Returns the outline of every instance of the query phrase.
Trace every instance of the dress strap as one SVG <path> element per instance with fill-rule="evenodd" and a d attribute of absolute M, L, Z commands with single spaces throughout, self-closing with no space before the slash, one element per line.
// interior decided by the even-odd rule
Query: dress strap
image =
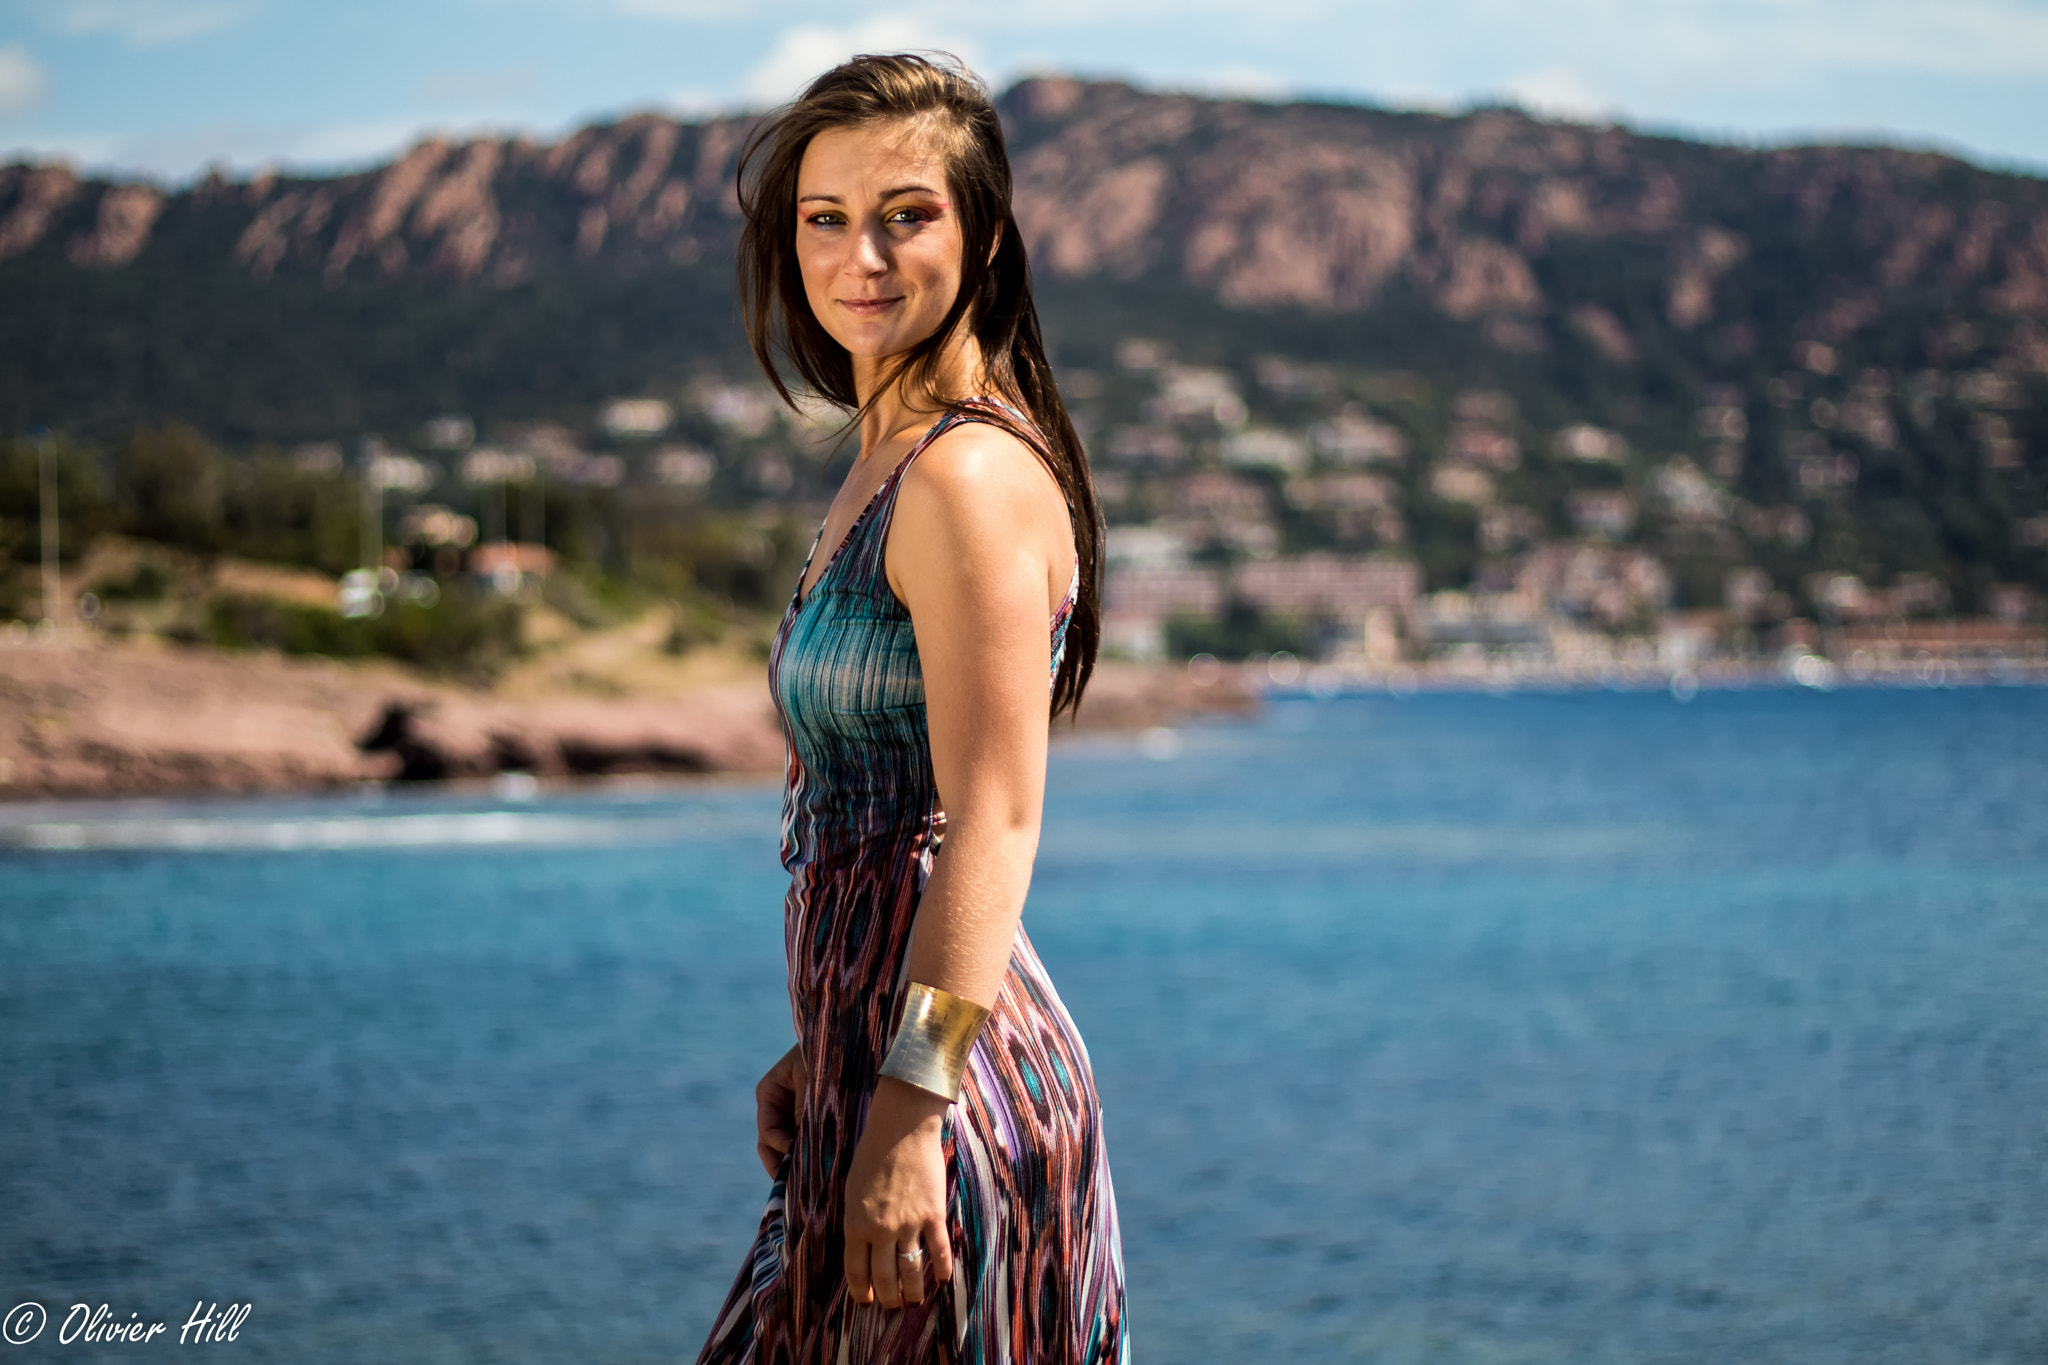
<path fill-rule="evenodd" d="M 998 408 L 1028 432 L 1040 454 L 1048 453 L 1050 448 L 1043 431 L 1030 414 L 993 395 L 980 395 L 963 401 L 961 420 L 995 424 L 987 414 L 973 412 L 971 405 Z M 1062 485 L 1062 498 L 1068 512 L 1071 532 L 1079 544 L 1079 524 L 1072 499 Z M 1067 599 L 1069 604 L 1078 598 L 1080 562 L 1077 551 Z"/>
<path fill-rule="evenodd" d="M 977 420 L 968 414 L 963 404 L 955 404 L 942 414 L 906 454 L 891 473 L 888 481 L 891 485 L 898 484 L 911 463 L 937 438 L 963 421 Z"/>
<path fill-rule="evenodd" d="M 880 531 L 869 529 L 860 538 L 863 544 L 847 547 L 856 556 L 858 569 L 869 584 L 882 581 L 883 567 L 882 560 L 897 494 L 903 477 L 916 457 L 939 436 L 961 423 L 980 422 L 1000 426 L 984 409 L 996 406 L 1012 416 L 1034 435 L 1039 435 L 1035 422 L 1010 405 L 990 397 L 978 396 L 956 402 L 920 439 L 892 471 L 877 492 L 866 520 Z M 1069 610 L 1079 595 L 1080 563 L 1077 553 L 1065 602 L 1057 615 Z M 1074 519 L 1071 500 L 1066 500 L 1071 525 Z M 893 591 L 883 583 L 880 590 L 894 599 Z"/>
<path fill-rule="evenodd" d="M 869 592 L 879 591 L 894 600 L 894 595 L 883 580 L 882 556 L 897 494 L 903 477 L 915 459 L 937 438 L 965 418 L 958 404 L 939 417 L 883 480 L 848 534 L 847 541 L 817 580 L 821 585 L 826 575 L 838 568 L 838 559 L 848 559 L 847 569 L 852 580 L 866 584 Z"/>
<path fill-rule="evenodd" d="M 1002 426 L 986 409 L 997 408 L 1021 425 L 1043 447 L 1043 435 L 1028 414 L 993 396 L 976 395 L 960 400 L 952 405 L 903 458 L 884 482 L 876 497 L 876 522 L 884 526 L 883 539 L 893 515 L 893 504 L 902 478 L 915 458 L 938 437 L 955 426 L 970 422 Z M 1074 519 L 1071 499 L 1066 499 L 1070 522 Z"/>

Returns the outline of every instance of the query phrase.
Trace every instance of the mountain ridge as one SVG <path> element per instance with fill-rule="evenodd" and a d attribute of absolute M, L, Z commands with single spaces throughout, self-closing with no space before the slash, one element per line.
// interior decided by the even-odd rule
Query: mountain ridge
<path fill-rule="evenodd" d="M 1876 215 L 1860 236 L 1873 284 L 1889 290 L 1922 283 L 1979 290 L 1989 310 L 2048 319 L 2048 181 L 1931 152 L 1862 146 L 1742 147 L 1541 119 L 1504 107 L 1449 116 L 1310 102 L 1278 103 L 1147 93 L 1119 83 L 1037 77 L 1002 95 L 1016 170 L 1018 215 L 1042 272 L 1056 278 L 1135 275 L 1165 265 L 1228 305 L 1367 307 L 1389 276 L 1406 267 L 1451 317 L 1531 311 L 1548 297 L 1529 265 L 1557 237 L 1627 238 L 1668 234 L 1670 320 L 1685 328 L 1711 319 L 1713 284 L 1753 246 L 1738 223 L 1695 221 L 1702 186 L 1748 173 L 1758 198 L 1781 201 L 1809 228 L 1848 206 Z M 525 138 L 425 139 L 386 165 L 346 175 L 210 176 L 182 190 L 81 176 L 60 163 L 0 166 L 0 262 L 56 247 L 78 269 L 119 269 L 203 226 L 235 228 L 226 258 L 262 282 L 284 269 L 335 284 L 415 275 L 509 286 L 544 270 L 596 260 L 615 270 L 699 263 L 729 245 L 738 215 L 729 190 L 734 158 L 752 117 L 721 117 L 695 122 L 645 113 L 586 127 L 550 144 Z M 1823 336 L 1851 333 L 1870 303 L 1837 298 L 1810 321 Z M 1964 212 L 1937 200 L 1941 193 L 1975 195 Z"/>
<path fill-rule="evenodd" d="M 1412 550 L 1435 586 L 1460 584 L 1521 541 L 1578 535 L 1655 539 L 1694 603 L 1714 600 L 1724 570 L 1759 562 L 1788 590 L 1803 572 L 1938 573 L 1958 604 L 1983 604 L 1997 583 L 2048 584 L 2048 180 L 1925 151 L 1859 146 L 1750 148 L 1543 119 L 1502 107 L 1451 115 L 1145 92 L 1121 83 L 1050 77 L 1021 82 L 1000 96 L 1047 335 L 1100 467 L 1125 483 L 1112 514 L 1134 522 L 1170 514 L 1185 470 L 1270 461 L 1374 460 L 1399 445 L 1393 485 L 1341 495 L 1386 504 L 1325 513 L 1287 500 L 1338 496 L 1283 484 L 1228 496 L 1267 506 L 1263 532 L 1223 529 L 1226 546 Z M 557 139 L 426 140 L 388 164 L 343 176 L 213 177 L 178 191 L 17 163 L 0 174 L 0 431 L 41 423 L 103 442 L 134 426 L 178 417 L 237 448 L 409 434 L 434 413 L 471 413 L 481 434 L 551 421 L 600 441 L 605 401 L 639 393 L 669 400 L 739 490 L 790 486 L 747 472 L 781 436 L 738 437 L 688 406 L 698 384 L 752 379 L 732 297 L 733 165 L 751 118 L 674 119 L 645 113 Z"/>

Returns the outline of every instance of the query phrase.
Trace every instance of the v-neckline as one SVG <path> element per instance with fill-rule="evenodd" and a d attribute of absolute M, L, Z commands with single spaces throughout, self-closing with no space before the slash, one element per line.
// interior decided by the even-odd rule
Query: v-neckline
<path fill-rule="evenodd" d="M 893 469 L 870 497 L 822 568 L 818 577 L 806 592 L 803 582 L 816 551 L 823 538 L 825 528 L 822 524 L 800 574 L 791 605 L 793 612 L 800 612 L 833 569 L 840 555 L 850 543 L 894 476 Z"/>
<path fill-rule="evenodd" d="M 956 404 L 945 411 L 920 436 L 898 464 L 882 481 L 853 521 L 839 544 L 832 552 L 806 592 L 804 580 L 829 522 L 829 508 L 800 573 L 789 611 L 790 616 L 800 612 L 832 571 L 840 557 L 905 464 L 921 450 L 954 415 L 960 405 Z"/>

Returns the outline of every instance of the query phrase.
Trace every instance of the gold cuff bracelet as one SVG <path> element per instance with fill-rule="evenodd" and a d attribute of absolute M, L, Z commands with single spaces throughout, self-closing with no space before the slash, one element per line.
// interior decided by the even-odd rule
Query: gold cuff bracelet
<path fill-rule="evenodd" d="M 896 1036 L 880 1069 L 880 1075 L 892 1077 L 953 1102 L 957 1100 L 968 1055 L 990 1011 L 982 1005 L 914 981 L 909 986 L 903 1014 Z"/>

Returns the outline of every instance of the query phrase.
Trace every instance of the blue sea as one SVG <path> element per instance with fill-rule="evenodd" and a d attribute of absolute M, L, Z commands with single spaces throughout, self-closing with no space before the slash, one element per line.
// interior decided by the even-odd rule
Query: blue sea
<path fill-rule="evenodd" d="M 2048 1361 L 2048 689 L 1990 688 L 1632 692 L 1276 698 L 1258 718 L 1056 743 L 1027 925 L 1089 1043 L 1105 1105 L 1138 1361 L 2011 1365 Z M 659 788 L 25 807 L 0 812 L 0 1306 L 42 1303 L 47 1325 L 0 1361 L 161 1359 L 197 1305 L 251 1306 L 213 1358 L 306 1364 L 690 1361 L 762 1212 L 750 1086 L 791 1039 L 782 975 L 776 784 L 710 782 Z M 169 1328 L 150 1344 L 58 1342 L 73 1303 Z"/>

